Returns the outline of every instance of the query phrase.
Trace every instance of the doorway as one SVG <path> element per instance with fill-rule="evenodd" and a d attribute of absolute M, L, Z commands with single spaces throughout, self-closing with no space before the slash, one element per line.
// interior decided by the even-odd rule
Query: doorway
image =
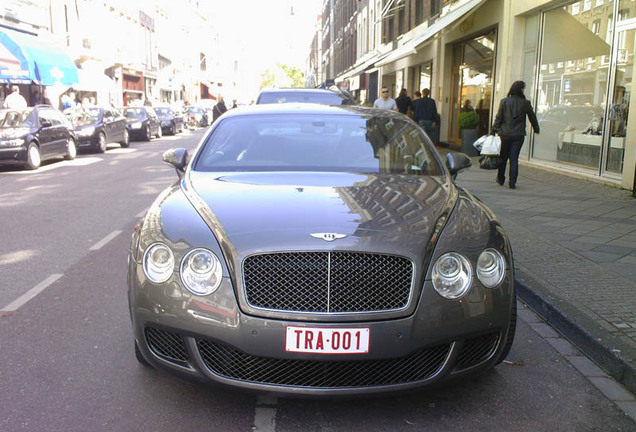
<path fill-rule="evenodd" d="M 465 41 L 453 45 L 452 88 L 452 98 L 449 127 L 449 140 L 452 144 L 461 145 L 460 121 L 462 128 L 477 129 L 477 137 L 489 132 L 494 76 L 496 39 L 496 28 L 486 33 Z"/>

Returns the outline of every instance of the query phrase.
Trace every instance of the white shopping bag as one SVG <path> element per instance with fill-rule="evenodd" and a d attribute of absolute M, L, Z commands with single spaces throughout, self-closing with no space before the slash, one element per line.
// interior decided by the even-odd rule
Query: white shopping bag
<path fill-rule="evenodd" d="M 499 155 L 501 148 L 501 140 L 499 136 L 492 135 L 488 135 L 484 141 L 481 148 L 480 153 L 482 155 Z"/>
<path fill-rule="evenodd" d="M 477 151 L 481 152 L 481 151 L 483 144 L 488 137 L 488 135 L 483 135 L 474 142 L 473 145 L 477 150 Z"/>

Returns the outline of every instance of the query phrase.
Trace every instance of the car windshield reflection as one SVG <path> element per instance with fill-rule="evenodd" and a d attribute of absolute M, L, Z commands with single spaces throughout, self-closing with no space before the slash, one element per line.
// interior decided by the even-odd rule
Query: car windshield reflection
<path fill-rule="evenodd" d="M 442 171 L 421 131 L 412 123 L 392 117 L 382 117 L 323 115 L 310 115 L 282 116 L 273 115 L 269 116 L 255 116 L 224 119 L 209 137 L 193 166 L 194 171 L 297 171 L 383 173 L 421 175 L 440 175 Z"/>

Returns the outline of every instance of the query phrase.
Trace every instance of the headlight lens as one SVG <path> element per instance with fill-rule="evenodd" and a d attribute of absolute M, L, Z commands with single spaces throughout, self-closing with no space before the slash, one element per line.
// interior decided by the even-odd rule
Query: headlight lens
<path fill-rule="evenodd" d="M 439 294 L 445 298 L 450 299 L 457 299 L 464 295 L 469 289 L 471 285 L 472 273 L 470 264 L 465 257 L 457 253 L 449 252 L 438 258 L 433 267 L 432 276 L 432 282 L 434 287 Z"/>
<path fill-rule="evenodd" d="M 155 283 L 162 283 L 168 280 L 172 274 L 174 269 L 174 256 L 169 247 L 162 243 L 155 243 L 148 248 L 144 254 L 143 265 L 144 273 L 148 279 Z"/>
<path fill-rule="evenodd" d="M 479 255 L 477 263 L 477 274 L 478 278 L 482 283 L 485 286 L 489 288 L 494 288 L 502 282 L 505 274 L 505 261 L 501 253 L 494 249 L 486 249 Z"/>
<path fill-rule="evenodd" d="M 187 254 L 184 258 L 181 265 L 181 279 L 185 287 L 194 294 L 203 296 L 211 294 L 219 287 L 222 279 L 222 269 L 219 260 L 215 254 L 205 249 L 194 249 Z"/>
<path fill-rule="evenodd" d="M 17 138 L 19 139 L 14 139 L 0 140 L 0 147 L 19 147 L 23 145 L 24 145 L 25 141 L 23 138 Z"/>

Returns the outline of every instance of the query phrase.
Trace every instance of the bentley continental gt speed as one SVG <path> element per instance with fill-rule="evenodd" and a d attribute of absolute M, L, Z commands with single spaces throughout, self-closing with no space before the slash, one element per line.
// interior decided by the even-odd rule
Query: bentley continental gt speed
<path fill-rule="evenodd" d="M 300 395 L 368 394 L 401 391 L 481 373 L 501 363 L 511 349 L 516 327 L 516 302 L 511 245 L 496 217 L 485 205 L 452 181 L 458 172 L 470 166 L 470 158 L 460 153 L 451 153 L 443 160 L 423 131 L 407 117 L 394 112 L 351 106 L 280 104 L 233 109 L 212 126 L 191 156 L 186 149 L 171 149 L 162 158 L 177 169 L 178 182 L 161 193 L 133 233 L 128 263 L 128 293 L 136 355 L 140 362 L 197 379 L 251 390 Z"/>

